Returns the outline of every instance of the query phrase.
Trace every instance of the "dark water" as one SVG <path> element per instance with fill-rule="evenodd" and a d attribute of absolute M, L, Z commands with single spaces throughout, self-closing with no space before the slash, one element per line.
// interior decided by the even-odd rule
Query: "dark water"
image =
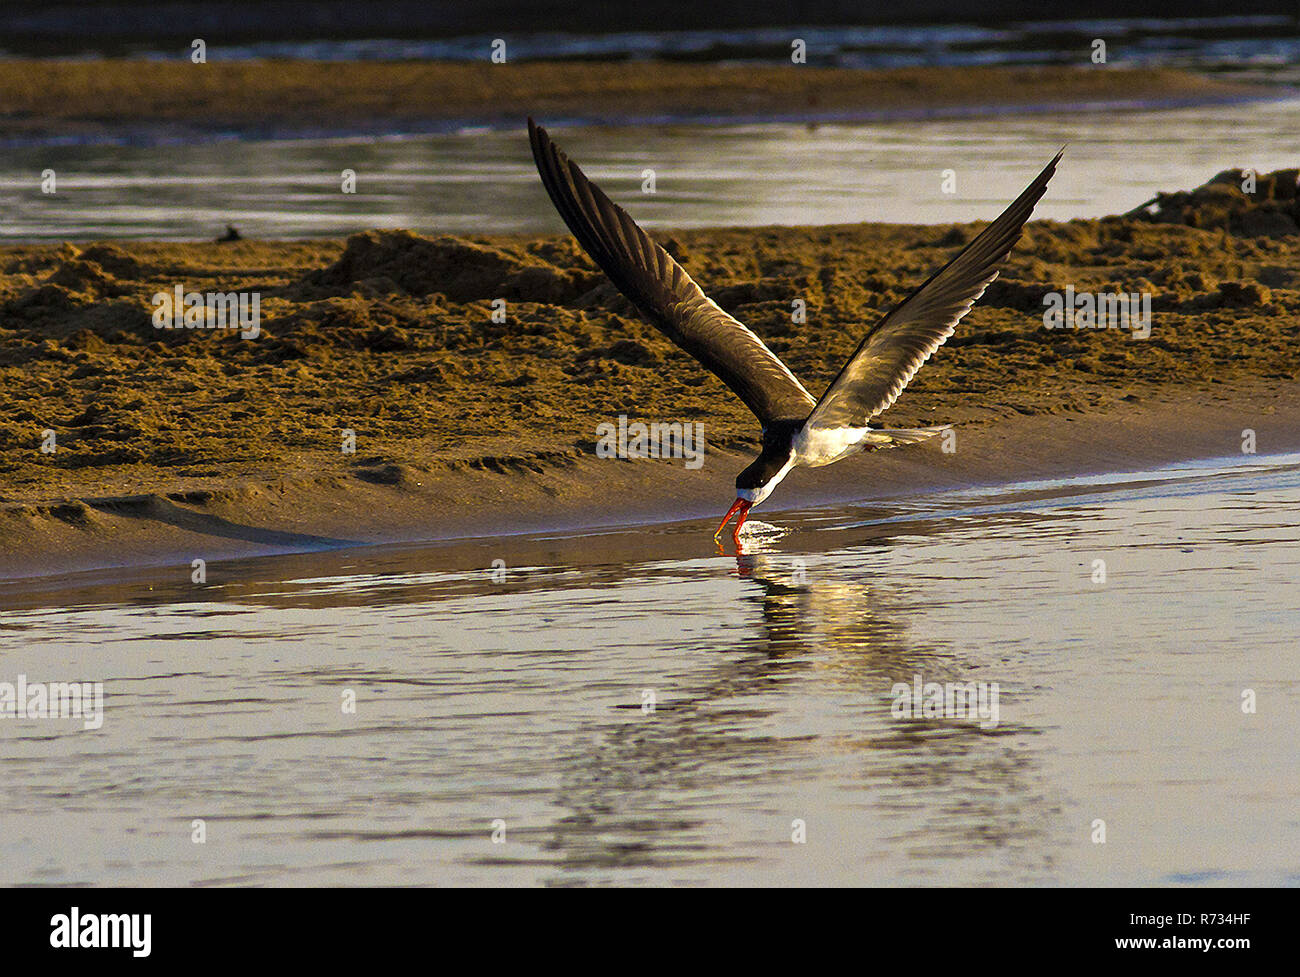
<path fill-rule="evenodd" d="M 901 26 L 803 26 L 589 33 L 565 32 L 519 32 L 507 17 L 493 33 L 435 38 L 358 37 L 225 43 L 221 39 L 233 32 L 189 23 L 178 25 L 175 36 L 208 36 L 213 60 L 304 58 L 318 60 L 487 60 L 494 39 L 504 39 L 510 61 L 601 59 L 691 61 L 767 64 L 789 62 L 794 37 L 805 41 L 807 64 L 870 69 L 922 66 L 1089 64 L 1095 39 L 1106 41 L 1107 64 L 1174 67 L 1280 84 L 1300 84 L 1300 18 L 1294 15 L 1240 15 L 1226 10 L 1221 17 L 1047 19 L 996 24 L 909 24 Z M 189 44 L 109 40 L 105 36 L 118 34 L 112 23 L 86 29 L 84 15 L 82 27 L 47 16 L 65 37 L 57 52 L 62 55 L 103 53 L 176 60 L 190 57 Z M 0 38 L 0 57 L 14 48 Z M 40 20 L 29 15 L 23 20 L 27 26 Z M 300 25 L 299 32 L 312 33 L 312 26 Z"/>
<path fill-rule="evenodd" d="M 102 681 L 106 693 L 103 728 L 86 731 L 77 720 L 0 719 L 6 789 L 0 796 L 0 882 L 19 883 L 203 884 L 674 884 L 770 883 L 1300 884 L 1297 629 L 1300 625 L 1300 455 L 1230 459 L 1138 473 L 957 492 L 889 502 L 765 514 L 743 556 L 718 555 L 700 523 L 289 556 L 209 565 L 206 585 L 191 584 L 189 565 L 5 585 L 0 630 L 0 681 Z M 998 683 L 998 721 L 894 715 L 893 685 L 920 681 Z M 191 841 L 194 818 L 206 821 L 206 843 Z"/>

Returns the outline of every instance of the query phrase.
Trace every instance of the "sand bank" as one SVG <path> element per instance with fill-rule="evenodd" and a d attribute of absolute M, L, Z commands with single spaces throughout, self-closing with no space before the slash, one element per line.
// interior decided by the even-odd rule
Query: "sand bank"
<path fill-rule="evenodd" d="M 711 531 L 733 497 L 734 475 L 751 461 L 753 453 L 710 448 L 706 466 L 693 472 L 680 462 L 599 460 L 584 452 L 476 459 L 451 467 L 433 460 L 388 465 L 346 477 L 315 475 L 299 469 L 276 479 L 250 478 L 215 488 L 10 506 L 0 510 L 0 579 L 129 566 L 159 566 L 161 573 L 187 578 L 193 558 L 213 563 L 232 558 L 402 542 L 492 536 L 542 531 L 566 532 L 699 520 L 699 555 L 714 553 Z M 1294 387 L 1263 386 L 1248 392 L 1225 389 L 1213 395 L 1189 395 L 1176 390 L 1156 391 L 1149 401 L 1080 413 L 968 417 L 958 428 L 957 452 L 945 454 L 936 443 L 868 454 L 822 470 L 801 470 L 783 483 L 779 495 L 756 512 L 756 518 L 780 520 L 781 511 L 843 501 L 888 501 L 946 489 L 1148 468 L 1191 459 L 1233 456 L 1248 464 L 1254 456 L 1241 454 L 1243 430 L 1252 429 L 1260 453 L 1300 452 L 1300 396 Z"/>
<path fill-rule="evenodd" d="M 719 514 L 758 434 L 755 421 L 719 382 L 641 321 L 569 238 L 423 238 L 403 232 L 367 232 L 345 241 L 23 246 L 0 251 L 0 575 L 284 549 Z M 1253 429 L 1260 453 L 1297 449 L 1297 379 L 1300 374 L 1300 250 L 1293 174 L 1281 174 L 1257 200 L 1237 201 L 1230 181 L 1164 201 L 1154 216 L 1031 224 L 1004 273 L 883 420 L 886 425 L 957 424 L 958 451 L 947 456 L 932 445 L 885 452 L 786 480 L 776 505 L 897 494 L 928 486 L 1083 473 L 1240 451 L 1242 430 Z M 662 236 L 719 304 L 752 326 L 814 391 L 821 391 L 871 322 L 971 238 L 972 226 L 859 226 L 700 230 Z M 255 340 L 224 330 L 155 329 L 151 297 L 180 283 L 188 290 L 256 291 L 263 321 Z M 597 424 L 630 420 L 701 423 L 710 451 L 698 472 L 678 462 L 597 459 Z M 1066 290 L 1151 295 L 1151 332 L 1044 328 L 1044 296 Z M 807 305 L 807 322 L 791 322 L 795 298 Z M 347 430 L 355 432 L 355 454 L 341 450 Z M 505 299 L 505 322 L 492 318 L 496 299 Z M 40 449 L 51 430 L 57 451 Z"/>
<path fill-rule="evenodd" d="M 269 61 L 221 63 L 215 50 L 210 64 L 113 60 L 80 62 L 0 61 L 0 140 L 13 143 L 73 140 L 181 140 L 239 134 L 283 137 L 330 134 L 373 134 L 432 131 L 468 124 L 518 126 L 529 113 L 543 119 L 622 123 L 638 119 L 854 119 L 922 117 L 1082 105 L 1121 107 L 1199 104 L 1278 96 L 1278 92 L 1172 70 L 1099 66 L 916 68 L 876 71 L 820 68 L 788 64 L 769 67 L 647 62 L 609 63 L 457 63 Z"/>

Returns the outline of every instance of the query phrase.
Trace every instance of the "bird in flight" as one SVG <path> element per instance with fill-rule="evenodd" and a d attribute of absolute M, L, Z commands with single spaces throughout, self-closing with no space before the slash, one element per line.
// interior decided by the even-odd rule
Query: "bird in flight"
<path fill-rule="evenodd" d="M 957 324 L 996 277 L 1048 183 L 1064 150 L 1058 153 L 1013 203 L 950 261 L 883 316 L 870 329 L 819 400 L 812 395 L 757 335 L 710 300 L 679 264 L 598 187 L 551 140 L 546 130 L 528 119 L 531 148 L 541 179 L 560 215 L 587 253 L 644 318 L 726 384 L 756 415 L 762 427 L 761 453 L 736 479 L 736 498 L 714 536 L 719 538 L 734 514 L 733 540 L 740 545 L 740 530 L 751 508 L 763 502 L 794 466 L 825 467 L 857 451 L 918 442 L 939 433 L 944 427 L 909 429 L 870 428 L 868 421 L 891 406 L 926 360 L 952 335 Z"/>

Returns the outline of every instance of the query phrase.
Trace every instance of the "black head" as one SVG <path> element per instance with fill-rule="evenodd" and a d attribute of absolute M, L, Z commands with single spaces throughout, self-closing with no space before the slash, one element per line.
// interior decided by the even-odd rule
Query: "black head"
<path fill-rule="evenodd" d="M 764 429 L 762 450 L 758 458 L 738 475 L 736 482 L 738 495 L 756 504 L 764 499 L 789 470 L 793 455 L 792 441 L 802 426 L 802 422 L 772 422 Z"/>
<path fill-rule="evenodd" d="M 750 509 L 764 500 L 793 466 L 793 438 L 803 426 L 803 421 L 788 422 L 776 421 L 768 424 L 763 431 L 763 446 L 759 457 L 736 478 L 737 499 L 724 518 L 715 535 L 717 539 L 733 515 L 739 513 L 733 535 L 739 547 L 740 531 Z"/>
<path fill-rule="evenodd" d="M 737 476 L 736 485 L 737 490 L 755 491 L 769 484 L 790 462 L 790 449 L 769 449 L 765 446 L 758 458 Z"/>

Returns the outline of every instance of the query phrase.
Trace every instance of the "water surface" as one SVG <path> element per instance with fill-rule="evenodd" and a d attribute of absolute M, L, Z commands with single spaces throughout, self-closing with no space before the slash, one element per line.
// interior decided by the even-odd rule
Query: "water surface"
<path fill-rule="evenodd" d="M 992 219 L 1063 145 L 1067 154 L 1035 216 L 1060 220 L 1123 213 L 1168 190 L 1191 189 L 1232 165 L 1266 172 L 1295 165 L 1300 152 L 1300 99 L 1174 110 L 1120 112 L 1072 110 L 978 118 L 831 124 L 655 125 L 626 128 L 556 126 L 556 138 L 593 178 L 647 227 L 810 225 L 862 222 L 937 223 Z M 244 235 L 259 238 L 334 237 L 372 228 L 404 227 L 427 234 L 559 233 L 564 229 L 537 178 L 522 121 L 516 130 L 473 129 L 403 138 L 184 143 L 173 145 L 83 145 L 10 147 L 0 162 L 1 242 L 83 240 L 110 238 L 213 239 L 233 223 Z M 41 173 L 55 169 L 57 194 L 41 193 Z M 356 194 L 341 193 L 343 170 L 356 172 Z M 946 170 L 954 171 L 954 193 L 942 189 Z M 647 169 L 654 173 L 654 193 L 643 192 Z"/>
<path fill-rule="evenodd" d="M 0 630 L 0 681 L 103 681 L 107 695 L 103 728 L 88 732 L 77 721 L 0 719 L 5 790 L 0 797 L 0 881 L 10 884 L 779 884 L 1300 884 L 1300 760 L 1296 740 L 1300 455 L 1232 459 L 1140 472 L 767 514 L 746 555 L 718 555 L 701 523 L 343 551 L 210 564 L 204 586 L 182 565 L 5 585 Z M 921 680 L 998 683 L 999 722 L 894 716 L 892 687 Z M 206 843 L 191 841 L 194 818 L 206 821 Z M 1241 710 L 1248 689 L 1258 710 Z"/>

